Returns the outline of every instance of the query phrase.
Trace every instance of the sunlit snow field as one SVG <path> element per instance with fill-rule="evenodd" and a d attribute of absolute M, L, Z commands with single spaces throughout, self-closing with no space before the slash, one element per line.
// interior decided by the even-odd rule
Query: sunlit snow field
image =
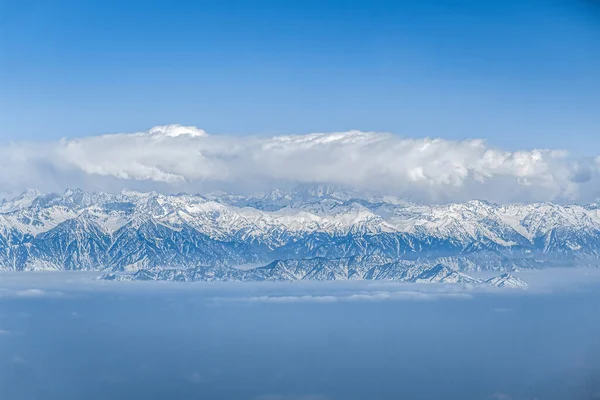
<path fill-rule="evenodd" d="M 168 282 L 115 282 L 94 280 L 98 273 L 74 272 L 0 273 L 0 399 L 247 399 L 251 400 L 458 399 L 600 399 L 600 274 L 600 269 L 556 269 L 516 273 L 530 285 L 527 291 L 440 284 L 419 285 L 385 282 L 190 283 Z"/>

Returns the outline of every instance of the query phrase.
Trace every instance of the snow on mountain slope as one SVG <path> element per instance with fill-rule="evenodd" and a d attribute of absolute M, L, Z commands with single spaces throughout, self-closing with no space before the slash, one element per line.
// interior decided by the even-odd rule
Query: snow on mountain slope
<path fill-rule="evenodd" d="M 23 193 L 13 198 L 8 198 L 6 197 L 0 200 L 0 213 L 6 213 L 29 207 L 33 201 L 41 195 L 41 193 L 33 189 L 29 189 Z"/>
<path fill-rule="evenodd" d="M 438 264 L 456 271 L 485 269 L 507 270 L 555 265 L 600 265 L 600 214 L 596 206 L 561 205 L 553 204 L 501 205 L 480 201 L 442 205 L 417 205 L 396 199 L 346 192 L 327 186 L 305 186 L 290 192 L 275 190 L 261 196 L 244 196 L 215 193 L 207 195 L 144 193 L 125 190 L 119 193 L 86 192 L 79 190 L 68 190 L 61 195 L 29 192 L 0 203 L 0 269 L 20 270 L 43 269 L 80 269 L 130 271 L 160 267 L 194 268 L 202 266 L 222 267 L 253 263 L 267 264 L 274 260 L 322 259 L 328 262 L 312 275 L 314 279 L 362 276 L 367 272 L 356 265 L 352 276 L 348 266 L 332 260 L 348 259 L 380 257 L 378 273 L 382 277 L 403 274 L 401 265 L 382 267 L 386 264 L 407 262 L 430 266 Z M 290 266 L 285 273 L 308 274 L 306 265 Z M 263 269 L 264 275 L 277 274 L 278 268 Z M 454 274 L 449 279 L 461 279 Z"/>
<path fill-rule="evenodd" d="M 485 283 L 501 288 L 507 288 L 524 289 L 528 287 L 527 283 L 520 279 L 510 274 L 506 273 L 499 276 L 486 280 Z"/>
<path fill-rule="evenodd" d="M 134 273 L 106 273 L 98 278 L 104 280 L 129 281 L 135 280 L 176 281 L 188 282 L 201 281 L 279 281 L 317 280 L 322 281 L 355 279 L 372 280 L 389 280 L 412 283 L 440 283 L 482 285 L 491 285 L 501 288 L 526 288 L 527 284 L 521 280 L 510 275 L 506 274 L 484 281 L 478 280 L 470 276 L 439 264 L 434 266 L 427 266 L 402 262 L 391 263 L 380 267 L 365 268 L 360 272 L 346 267 L 352 262 L 345 260 L 329 260 L 317 258 L 316 259 L 276 261 L 265 266 L 251 269 L 243 270 L 230 267 L 209 267 L 203 266 L 185 269 L 163 268 L 155 268 L 140 270 Z"/>

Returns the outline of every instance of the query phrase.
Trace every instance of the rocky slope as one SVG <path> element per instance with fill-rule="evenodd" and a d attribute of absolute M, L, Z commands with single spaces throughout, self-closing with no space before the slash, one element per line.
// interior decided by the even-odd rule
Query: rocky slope
<path fill-rule="evenodd" d="M 205 195 L 142 193 L 126 191 L 117 194 L 69 190 L 62 195 L 31 192 L 0 202 L 0 270 L 91 270 L 134 271 L 156 268 L 214 268 L 286 262 L 293 276 L 310 270 L 312 259 L 326 260 L 328 265 L 314 274 L 315 278 L 340 276 L 370 278 L 366 272 L 382 277 L 398 274 L 391 263 L 409 263 L 424 268 L 440 264 L 454 271 L 490 270 L 507 271 L 517 268 L 535 268 L 549 266 L 600 265 L 600 207 L 550 204 L 502 205 L 479 201 L 431 206 L 412 204 L 392 198 L 383 198 L 336 191 L 326 187 L 306 187 L 290 192 L 276 191 L 260 196 L 237 196 L 220 193 Z"/>
<path fill-rule="evenodd" d="M 424 266 L 407 262 L 395 262 L 369 268 L 363 268 L 361 272 L 353 268 L 349 268 L 346 262 L 342 260 L 310 259 L 312 260 L 295 260 L 277 261 L 265 266 L 244 270 L 232 267 L 199 267 L 183 269 L 163 268 L 155 268 L 140 270 L 134 273 L 120 272 L 112 272 L 102 275 L 100 279 L 105 280 L 128 281 L 177 281 L 186 282 L 269 281 L 278 281 L 317 280 L 322 281 L 355 279 L 362 280 L 391 280 L 400 282 L 419 283 L 443 283 L 481 285 L 489 285 L 501 288 L 526 289 L 528 284 L 509 274 L 505 274 L 483 281 L 440 264 L 432 266 Z"/>

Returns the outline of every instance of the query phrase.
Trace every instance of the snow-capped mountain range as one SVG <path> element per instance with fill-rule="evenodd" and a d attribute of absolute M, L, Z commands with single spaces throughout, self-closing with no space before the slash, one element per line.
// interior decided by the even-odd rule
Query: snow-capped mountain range
<path fill-rule="evenodd" d="M 400 261 L 364 269 L 364 264 L 356 264 L 354 268 L 343 260 L 329 260 L 317 258 L 308 260 L 295 260 L 277 261 L 265 266 L 244 270 L 232 267 L 199 267 L 183 269 L 161 268 L 142 269 L 134 273 L 112 272 L 103 274 L 100 279 L 105 280 L 128 281 L 170 281 L 193 282 L 263 281 L 330 280 L 389 280 L 413 283 L 444 283 L 478 285 L 490 285 L 500 288 L 525 289 L 529 286 L 520 279 L 508 273 L 485 280 L 480 280 L 440 264 L 433 266 L 428 266 Z"/>
<path fill-rule="evenodd" d="M 303 276 L 320 263 L 315 279 L 347 278 L 378 279 L 400 273 L 390 265 L 408 263 L 424 270 L 440 265 L 454 271 L 490 270 L 507 271 L 513 269 L 551 266 L 600 265 L 600 206 L 559 205 L 550 203 L 501 205 L 480 201 L 442 205 L 417 205 L 395 198 L 371 196 L 335 190 L 326 186 L 307 186 L 291 191 L 276 190 L 261 196 L 240 196 L 223 193 L 202 195 L 145 193 L 126 191 L 111 193 L 68 190 L 61 195 L 29 191 L 17 197 L 0 201 L 0 270 L 97 270 L 134 273 L 140 270 L 189 270 L 204 274 L 210 268 L 216 274 L 230 269 L 255 271 L 261 266 L 282 275 Z"/>

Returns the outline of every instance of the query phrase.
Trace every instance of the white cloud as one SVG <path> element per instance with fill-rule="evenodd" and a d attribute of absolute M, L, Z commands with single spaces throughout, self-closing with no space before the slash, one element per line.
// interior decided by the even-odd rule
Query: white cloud
<path fill-rule="evenodd" d="M 476 198 L 498 201 L 592 201 L 598 197 L 600 159 L 571 159 L 565 151 L 540 149 L 516 151 L 506 151 L 491 147 L 479 139 L 460 141 L 426 138 L 404 138 L 393 134 L 356 131 L 268 137 L 249 137 L 210 135 L 198 128 L 170 125 L 139 133 L 102 135 L 42 143 L 11 143 L 0 147 L 0 185 L 9 190 L 15 191 L 29 187 L 38 187 L 44 190 L 61 190 L 67 187 L 79 186 L 112 190 L 139 185 L 152 189 L 198 191 L 217 188 L 251 190 L 296 183 L 328 183 L 359 189 L 382 192 L 428 201 L 459 201 Z"/>
<path fill-rule="evenodd" d="M 19 289 L 15 290 L 4 288 L 0 288 L 0 298 L 28 298 L 51 297 L 60 297 L 64 296 L 64 293 L 59 291 L 49 291 L 35 288 L 27 289 Z"/>
<path fill-rule="evenodd" d="M 38 289 L 26 289 L 24 290 L 18 290 L 13 294 L 17 297 L 43 297 L 60 295 L 60 293 L 56 292 L 48 292 L 44 290 Z"/>
<path fill-rule="evenodd" d="M 218 302 L 237 301 L 256 303 L 277 303 L 281 304 L 292 303 L 326 303 L 349 302 L 382 301 L 429 301 L 441 298 L 445 298 L 468 299 L 472 298 L 471 294 L 458 292 L 423 292 L 404 290 L 399 291 L 388 291 L 366 292 L 347 294 L 338 294 L 316 295 L 311 294 L 303 295 L 266 295 L 236 298 L 219 298 L 213 299 Z"/>

